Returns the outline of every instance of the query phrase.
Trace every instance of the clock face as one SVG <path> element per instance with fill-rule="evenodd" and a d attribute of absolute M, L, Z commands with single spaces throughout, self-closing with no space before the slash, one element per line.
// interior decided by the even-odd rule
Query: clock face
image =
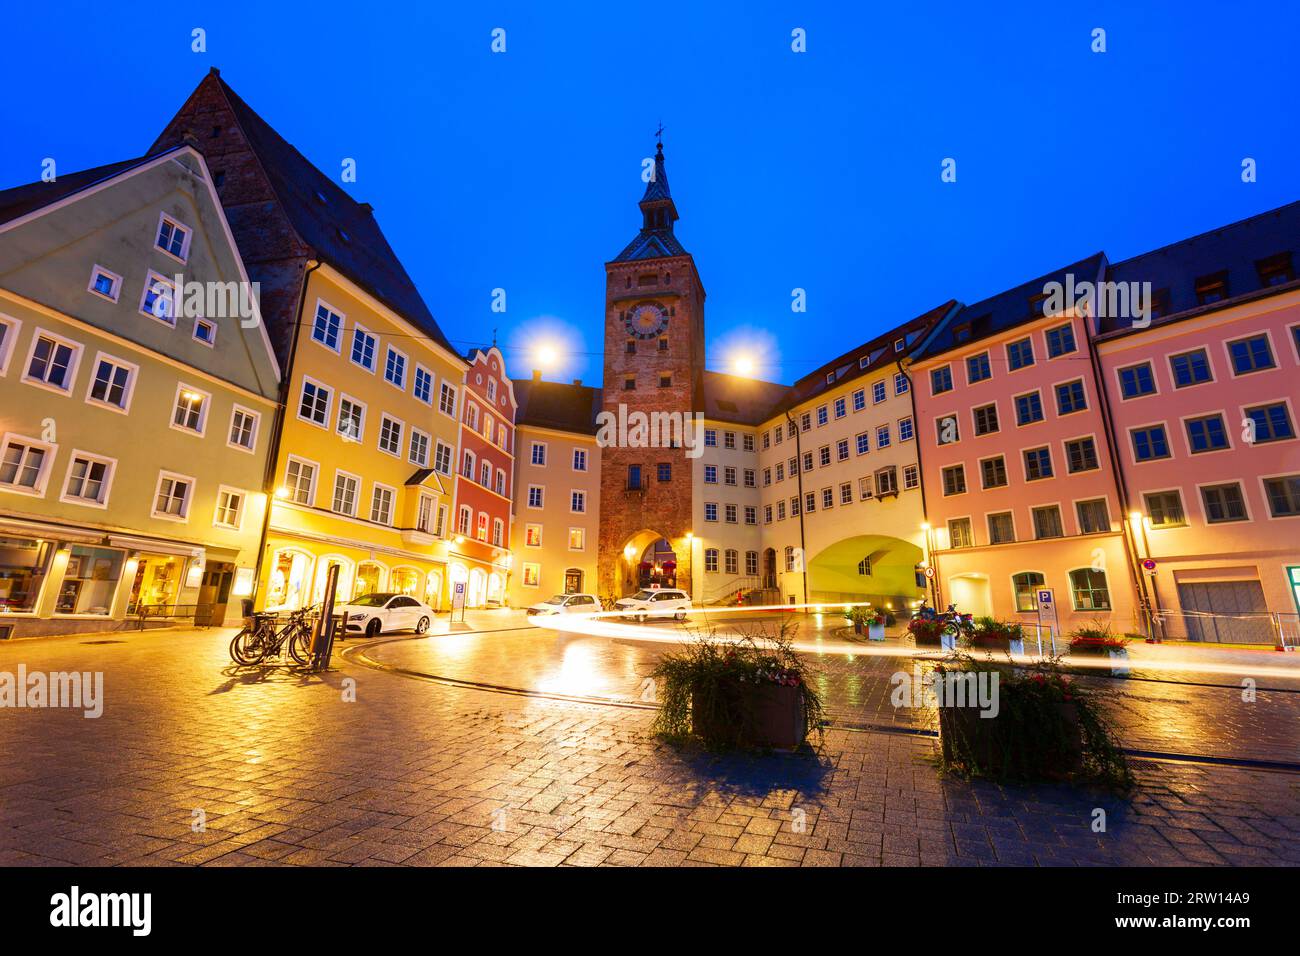
<path fill-rule="evenodd" d="M 666 309 L 657 303 L 639 303 L 628 312 L 625 325 L 629 335 L 639 339 L 649 339 L 656 338 L 665 331 L 668 321 L 668 314 Z"/>

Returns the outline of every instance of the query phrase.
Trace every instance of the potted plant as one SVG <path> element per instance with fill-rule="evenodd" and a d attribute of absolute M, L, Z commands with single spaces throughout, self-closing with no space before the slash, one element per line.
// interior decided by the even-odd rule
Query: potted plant
<path fill-rule="evenodd" d="M 1111 661 L 1111 676 L 1127 676 L 1130 672 L 1128 661 L 1127 638 L 1115 636 L 1104 622 L 1095 622 L 1090 626 L 1079 628 L 1072 632 L 1069 648 L 1071 654 L 1107 656 Z"/>
<path fill-rule="evenodd" d="M 972 627 L 965 637 L 964 642 L 968 647 L 989 650 L 999 650 L 1015 655 L 1024 654 L 1023 630 L 1021 624 L 1000 622 L 990 617 L 983 617 L 974 621 Z"/>
<path fill-rule="evenodd" d="M 923 616 L 918 614 L 911 619 L 908 624 L 908 631 L 912 636 L 917 647 L 938 647 L 942 646 L 942 633 L 944 625 L 936 616 Z"/>
<path fill-rule="evenodd" d="M 672 739 L 695 737 L 711 749 L 746 747 L 794 749 L 803 744 L 812 729 L 820 733 L 822 709 L 819 694 L 808 685 L 809 668 L 791 648 L 793 625 L 782 625 L 775 634 L 751 633 L 721 638 L 711 631 L 701 634 L 694 642 L 661 658 L 653 673 L 661 705 L 653 727 L 655 734 Z"/>
<path fill-rule="evenodd" d="M 862 635 L 871 613 L 867 607 L 863 605 L 855 605 L 848 609 L 845 616 L 848 621 L 852 624 L 855 634 Z"/>
<path fill-rule="evenodd" d="M 871 609 L 868 614 L 866 622 L 868 631 L 868 639 L 874 641 L 883 641 L 885 637 L 885 628 L 887 621 L 887 615 L 882 611 L 878 609 Z"/>
<path fill-rule="evenodd" d="M 1102 696 L 1078 686 L 1055 660 L 1041 661 L 1028 667 L 979 661 L 959 653 L 940 664 L 935 670 L 942 766 L 964 774 L 1014 780 L 1088 780 L 1124 790 L 1133 780 L 1118 742 L 1105 715 Z M 968 686 L 984 680 L 979 695 L 955 693 L 953 689 L 963 682 Z"/>

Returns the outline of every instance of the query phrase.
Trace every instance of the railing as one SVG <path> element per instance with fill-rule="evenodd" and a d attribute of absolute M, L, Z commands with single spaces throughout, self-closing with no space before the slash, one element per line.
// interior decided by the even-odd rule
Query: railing
<path fill-rule="evenodd" d="M 705 605 L 734 604 L 741 594 L 758 588 L 760 581 L 759 576 L 737 576 L 711 589 L 705 591 L 701 603 Z"/>
<path fill-rule="evenodd" d="M 197 627 L 207 627 L 212 625 L 211 614 L 216 605 L 212 604 L 138 604 L 134 606 L 133 612 L 137 618 L 139 629 L 143 630 L 149 620 L 176 621 L 190 620 Z"/>

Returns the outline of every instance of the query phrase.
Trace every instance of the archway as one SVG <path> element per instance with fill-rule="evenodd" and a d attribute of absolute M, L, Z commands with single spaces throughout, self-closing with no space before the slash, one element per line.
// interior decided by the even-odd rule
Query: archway
<path fill-rule="evenodd" d="M 295 548 L 282 548 L 273 553 L 270 565 L 265 610 L 271 611 L 300 609 L 306 604 L 311 570 L 314 559 L 308 552 Z"/>
<path fill-rule="evenodd" d="M 336 600 L 341 602 L 347 600 L 352 591 L 352 561 L 346 557 L 335 555 L 326 555 L 317 560 L 315 579 L 312 595 L 312 603 L 319 605 L 324 600 L 329 568 L 337 565 L 339 570 L 336 593 Z"/>
<path fill-rule="evenodd" d="M 639 532 L 629 538 L 618 556 L 615 577 L 615 596 L 625 596 L 647 587 L 681 587 L 679 570 L 689 559 L 687 555 L 679 556 L 668 537 L 659 532 L 647 529 Z"/>
<path fill-rule="evenodd" d="M 979 617 L 992 616 L 992 601 L 990 580 L 987 574 L 978 573 L 957 574 L 948 579 L 947 600 L 964 613 L 969 613 Z"/>
<path fill-rule="evenodd" d="M 885 535 L 859 535 L 836 542 L 815 555 L 808 564 L 809 601 L 830 603 L 849 602 L 869 603 L 884 610 L 903 610 L 925 595 L 924 581 L 918 580 L 917 565 L 923 558 L 922 548 L 910 541 Z"/>
<path fill-rule="evenodd" d="M 487 578 L 485 573 L 481 568 L 475 567 L 470 569 L 467 591 L 466 606 L 473 608 L 483 607 L 485 601 Z"/>

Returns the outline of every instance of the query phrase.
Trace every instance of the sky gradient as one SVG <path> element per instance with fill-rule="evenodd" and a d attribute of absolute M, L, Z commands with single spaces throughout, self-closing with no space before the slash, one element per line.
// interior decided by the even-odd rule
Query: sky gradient
<path fill-rule="evenodd" d="M 343 187 L 374 206 L 381 225 L 449 338 L 463 349 L 497 339 L 516 378 L 529 374 L 532 346 L 544 336 L 561 340 L 565 357 L 546 377 L 600 382 L 604 266 L 638 231 L 641 160 L 654 154 L 654 129 L 662 121 L 669 179 L 681 217 L 676 234 L 695 259 L 706 290 L 708 366 L 723 370 L 737 348 L 760 352 L 758 376 L 787 383 L 878 333 L 952 297 L 970 303 L 1102 249 L 1115 261 L 1300 198 L 1294 50 L 1300 7 L 1293 3 L 1008 4 L 1003 10 L 933 4 L 839 10 L 830 5 L 660 3 L 606 6 L 495 2 L 476 9 L 322 2 L 310 6 L 222 3 L 209 12 L 152 5 L 136 10 L 85 4 L 13 7 L 5 13 L 16 39 L 0 62 L 1 189 L 35 180 L 50 156 L 64 173 L 142 154 L 210 66 L 319 168 L 336 177 L 346 156 L 357 160 L 358 181 Z M 1240 181 L 1244 157 L 1258 161 L 1258 182 Z M 207 30 L 207 53 L 191 52 L 193 27 Z M 791 290 L 806 289 L 808 312 L 791 312 Z M 807 53 L 791 52 L 791 30 L 807 30 Z M 957 183 L 940 182 L 941 162 L 956 159 Z M 1095 27 L 1105 28 L 1107 53 L 1090 52 Z M 506 29 L 506 53 L 489 50 L 495 27 Z M 506 313 L 491 312 L 494 288 L 506 289 Z"/>

